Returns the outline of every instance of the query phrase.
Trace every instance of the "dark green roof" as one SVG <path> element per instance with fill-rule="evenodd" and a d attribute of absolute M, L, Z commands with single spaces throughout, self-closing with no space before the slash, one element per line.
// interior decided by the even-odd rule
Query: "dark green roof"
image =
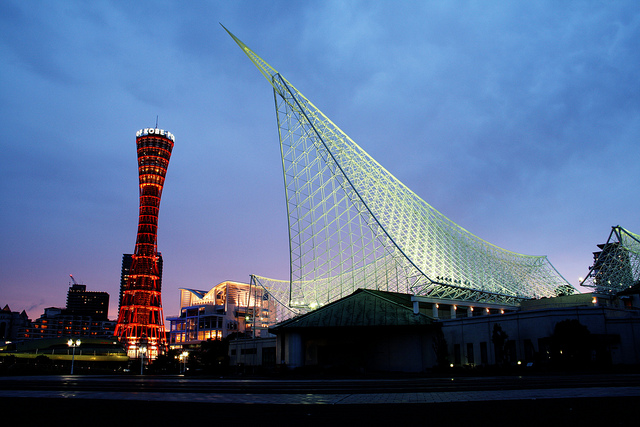
<path fill-rule="evenodd" d="M 433 319 L 423 314 L 413 314 L 411 295 L 389 292 L 360 289 L 352 294 L 319 309 L 283 322 L 270 329 L 276 331 L 281 329 L 304 328 L 344 327 L 416 326 L 433 324 Z"/>

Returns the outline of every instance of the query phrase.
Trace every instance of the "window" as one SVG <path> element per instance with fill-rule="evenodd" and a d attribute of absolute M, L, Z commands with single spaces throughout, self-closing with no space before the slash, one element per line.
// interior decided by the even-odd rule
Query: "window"
<path fill-rule="evenodd" d="M 481 342 L 480 345 L 481 359 L 480 363 L 484 365 L 488 364 L 488 357 L 487 346 L 487 342 Z"/>

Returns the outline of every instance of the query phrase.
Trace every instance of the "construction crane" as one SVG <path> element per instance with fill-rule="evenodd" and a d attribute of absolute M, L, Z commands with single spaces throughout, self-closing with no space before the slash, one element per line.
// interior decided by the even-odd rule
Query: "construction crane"
<path fill-rule="evenodd" d="M 75 279 L 72 274 L 68 275 L 70 276 L 71 280 L 74 285 L 79 285 L 79 284 Z"/>

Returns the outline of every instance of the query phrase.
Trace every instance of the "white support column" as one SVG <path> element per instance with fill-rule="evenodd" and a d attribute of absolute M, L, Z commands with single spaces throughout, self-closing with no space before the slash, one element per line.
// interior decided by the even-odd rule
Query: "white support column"
<path fill-rule="evenodd" d="M 456 305 L 452 304 L 450 307 L 451 319 L 455 319 L 456 317 Z"/>
<path fill-rule="evenodd" d="M 473 307 L 467 307 L 467 317 L 473 317 L 473 311 L 474 311 Z"/>
<path fill-rule="evenodd" d="M 437 303 L 433 303 L 432 308 L 432 314 L 435 319 L 437 319 L 439 318 L 438 311 L 439 305 Z"/>
<path fill-rule="evenodd" d="M 413 313 L 417 315 L 418 313 L 419 315 L 419 301 L 415 300 L 414 302 L 413 300 Z"/>

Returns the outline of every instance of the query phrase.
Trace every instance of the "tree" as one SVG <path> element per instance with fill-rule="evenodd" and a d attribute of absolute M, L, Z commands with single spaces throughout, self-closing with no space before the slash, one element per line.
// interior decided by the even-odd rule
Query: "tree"
<path fill-rule="evenodd" d="M 221 374 L 227 371 L 229 360 L 228 354 L 229 346 L 229 340 L 226 338 L 221 340 L 211 340 L 211 339 L 202 342 L 199 349 L 193 354 L 193 360 L 204 373 L 211 374 Z"/>
<path fill-rule="evenodd" d="M 14 355 L 10 355 L 8 356 L 4 356 L 0 357 L 0 373 L 5 373 L 9 371 L 9 369 L 14 367 L 17 363 L 17 357 Z"/>
<path fill-rule="evenodd" d="M 161 354 L 153 361 L 149 367 L 149 372 L 157 374 L 174 374 L 179 372 L 180 368 L 178 357 L 179 351 L 174 349 L 170 349 L 166 354 Z"/>
<path fill-rule="evenodd" d="M 591 345 L 591 336 L 587 327 L 583 325 L 576 319 L 569 319 L 558 322 L 555 326 L 551 340 L 552 360 L 564 367 L 578 367 L 583 366 L 590 361 Z"/>
<path fill-rule="evenodd" d="M 575 293 L 575 289 L 571 285 L 565 284 L 566 285 L 562 285 L 558 286 L 555 290 L 555 293 L 557 297 L 573 295 Z"/>

